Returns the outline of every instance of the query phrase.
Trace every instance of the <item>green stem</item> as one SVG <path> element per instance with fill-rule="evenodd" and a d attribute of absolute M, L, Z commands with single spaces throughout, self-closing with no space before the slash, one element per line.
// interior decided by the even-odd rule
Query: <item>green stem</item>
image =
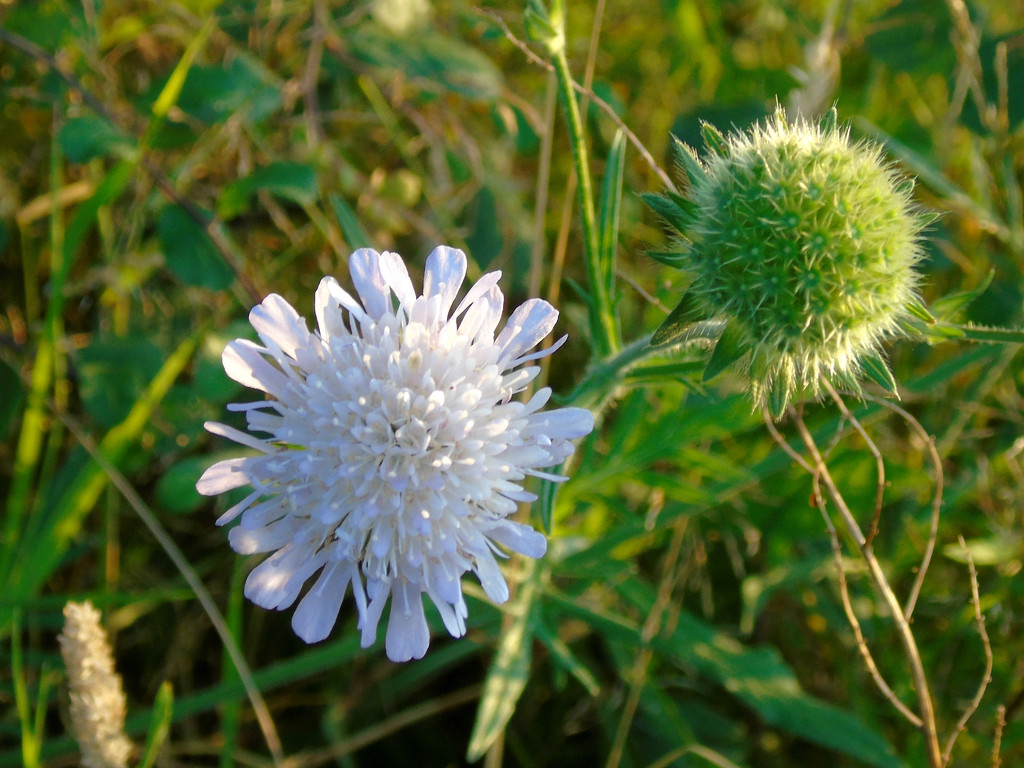
<path fill-rule="evenodd" d="M 590 326 L 593 337 L 593 348 L 600 358 L 618 350 L 617 337 L 611 300 L 602 273 L 600 259 L 600 242 L 598 234 L 589 161 L 579 107 L 574 94 L 572 78 L 564 48 L 560 47 L 553 55 L 553 62 L 559 86 L 559 91 L 568 122 L 570 141 L 578 183 L 577 191 L 581 212 L 586 267 L 591 296 L 589 306 Z"/>

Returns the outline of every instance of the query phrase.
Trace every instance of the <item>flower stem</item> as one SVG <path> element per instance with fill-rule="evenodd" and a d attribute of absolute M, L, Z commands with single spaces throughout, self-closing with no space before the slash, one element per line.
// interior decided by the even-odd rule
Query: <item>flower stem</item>
<path fill-rule="evenodd" d="M 600 239 L 598 234 L 592 183 L 582 121 L 565 50 L 563 46 L 553 53 L 553 62 L 559 86 L 559 92 L 565 111 L 569 129 L 570 141 L 578 183 L 577 193 L 581 211 L 586 268 L 591 297 L 589 304 L 589 316 L 594 350 L 599 357 L 604 357 L 618 348 L 617 334 L 611 299 L 602 275 L 600 260 Z"/>

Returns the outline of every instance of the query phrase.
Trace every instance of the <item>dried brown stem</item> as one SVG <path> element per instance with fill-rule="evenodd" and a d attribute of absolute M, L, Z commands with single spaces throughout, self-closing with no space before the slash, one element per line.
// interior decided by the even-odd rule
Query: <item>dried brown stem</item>
<path fill-rule="evenodd" d="M 924 738 L 929 768 L 941 768 L 942 762 L 937 732 L 934 705 L 918 647 L 903 610 L 877 558 L 829 471 L 814 439 L 800 414 L 794 410 L 790 409 L 795 425 L 812 459 L 811 463 L 817 476 L 835 505 L 848 532 L 855 541 L 866 564 L 876 591 L 885 603 L 894 623 L 909 666 L 912 680 L 917 695 L 919 714 L 921 721 L 919 728 Z"/>
<path fill-rule="evenodd" d="M 991 680 L 991 675 L 993 668 L 993 655 L 990 641 L 985 625 L 985 619 L 981 611 L 977 571 L 969 550 L 962 535 L 958 539 L 970 572 L 971 596 L 971 603 L 974 609 L 975 622 L 983 645 L 986 666 L 982 679 L 974 696 L 957 723 L 946 744 L 943 753 L 943 766 L 949 765 L 953 748 L 958 737 L 965 728 L 967 723 L 976 711 Z"/>

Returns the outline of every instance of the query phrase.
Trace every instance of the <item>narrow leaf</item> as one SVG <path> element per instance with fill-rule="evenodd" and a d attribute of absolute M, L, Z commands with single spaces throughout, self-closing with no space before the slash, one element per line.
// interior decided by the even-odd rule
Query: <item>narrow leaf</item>
<path fill-rule="evenodd" d="M 933 303 L 934 314 L 941 319 L 950 320 L 960 311 L 970 305 L 988 289 L 992 282 L 995 274 L 994 269 L 990 269 L 984 279 L 973 289 L 952 294 L 939 299 Z"/>
<path fill-rule="evenodd" d="M 334 211 L 337 222 L 347 243 L 353 250 L 372 247 L 372 240 L 363 227 L 354 209 L 341 197 L 333 193 L 329 195 L 329 200 Z"/>
<path fill-rule="evenodd" d="M 510 627 L 503 631 L 498 650 L 487 676 L 467 750 L 467 760 L 473 763 L 482 757 L 501 734 L 514 713 L 516 705 L 526 685 L 531 665 L 533 632 L 531 619 L 539 575 L 542 569 L 535 560 L 528 560 L 529 576 L 523 583 L 512 607 L 514 619 Z"/>
<path fill-rule="evenodd" d="M 691 183 L 694 184 L 706 177 L 706 173 L 703 165 L 700 160 L 696 151 L 684 142 L 673 136 L 672 153 L 673 158 L 677 165 L 684 170 Z"/>
<path fill-rule="evenodd" d="M 654 334 L 649 345 L 653 347 L 663 346 L 679 341 L 689 327 L 695 322 L 700 319 L 701 309 L 692 292 L 688 291 L 683 296 L 681 300 Z"/>
<path fill-rule="evenodd" d="M 865 356 L 862 362 L 864 371 L 870 379 L 887 391 L 899 399 L 898 388 L 897 383 L 887 363 L 878 354 L 870 354 Z"/>
<path fill-rule="evenodd" d="M 173 714 L 173 687 L 169 681 L 164 681 L 158 691 L 152 712 L 150 725 L 145 746 L 143 752 L 143 759 L 139 764 L 139 768 L 152 768 L 169 732 Z"/>
<path fill-rule="evenodd" d="M 724 136 L 715 126 L 710 123 L 702 121 L 701 126 L 701 131 L 706 145 L 708 149 L 723 157 L 726 155 L 726 140 Z"/>
<path fill-rule="evenodd" d="M 726 324 L 715 347 L 703 377 L 703 381 L 709 381 L 737 361 L 745 354 L 747 345 L 742 326 L 734 321 Z"/>
<path fill-rule="evenodd" d="M 609 296 L 614 297 L 614 274 L 615 254 L 617 243 L 626 145 L 622 131 L 617 131 L 612 142 L 607 161 L 599 208 L 598 232 L 599 244 L 599 267 Z"/>
<path fill-rule="evenodd" d="M 653 210 L 662 217 L 670 227 L 683 234 L 690 228 L 692 221 L 690 216 L 669 198 L 659 195 L 646 193 L 641 196 L 644 202 Z"/>

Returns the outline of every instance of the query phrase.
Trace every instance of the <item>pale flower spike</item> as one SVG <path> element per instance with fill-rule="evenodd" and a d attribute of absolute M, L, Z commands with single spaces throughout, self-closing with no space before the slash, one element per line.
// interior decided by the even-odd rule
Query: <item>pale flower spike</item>
<path fill-rule="evenodd" d="M 126 699 L 120 676 L 116 672 L 111 648 L 105 632 L 100 623 L 100 613 L 87 601 L 83 603 L 68 602 L 64 608 L 65 626 L 58 639 L 67 672 L 70 695 L 70 716 L 73 734 L 79 745 L 83 767 L 88 768 L 126 768 L 133 747 L 124 731 L 126 715 Z"/>
<path fill-rule="evenodd" d="M 228 344 L 223 355 L 225 370 L 232 379 L 272 396 L 269 400 L 228 407 L 245 412 L 251 434 L 212 422 L 205 426 L 211 432 L 256 450 L 259 455 L 230 459 L 211 466 L 196 484 L 200 493 L 211 495 L 248 485 L 254 491 L 217 521 L 223 525 L 241 516 L 240 524 L 228 531 L 230 544 L 238 554 L 274 553 L 247 576 L 244 595 L 263 608 L 283 610 L 294 604 L 306 582 L 320 572 L 291 617 L 295 633 L 308 644 L 322 640 L 331 632 L 347 589 L 352 588 L 363 648 L 374 644 L 385 603 L 391 602 L 385 642 L 387 657 L 398 662 L 424 656 L 430 639 L 421 596 L 429 596 L 452 637 L 466 633 L 467 606 L 461 588 L 461 575 L 473 570 L 491 601 L 503 603 L 510 593 L 495 556 L 504 556 L 499 546 L 536 559 L 546 552 L 545 536 L 511 519 L 518 503 L 537 499 L 522 486 L 528 475 L 563 481 L 541 469 L 558 466 L 575 450 L 571 440 L 587 435 L 594 426 L 592 413 L 579 407 L 542 411 L 552 392 L 542 387 L 525 403 L 514 398 L 536 378 L 538 367 L 516 367 L 555 351 L 528 352 L 553 330 L 558 314 L 546 301 L 532 299 L 518 308 L 495 338 L 503 306 L 497 271 L 483 276 L 451 312 L 467 272 L 465 253 L 442 245 L 427 257 L 423 294 L 418 296 L 400 256 L 361 248 L 350 256 L 349 266 L 358 301 L 329 276 L 321 281 L 314 300 L 318 331 L 310 334 L 303 318 L 280 296 L 271 294 L 249 314 L 262 345 L 239 339 Z"/>

